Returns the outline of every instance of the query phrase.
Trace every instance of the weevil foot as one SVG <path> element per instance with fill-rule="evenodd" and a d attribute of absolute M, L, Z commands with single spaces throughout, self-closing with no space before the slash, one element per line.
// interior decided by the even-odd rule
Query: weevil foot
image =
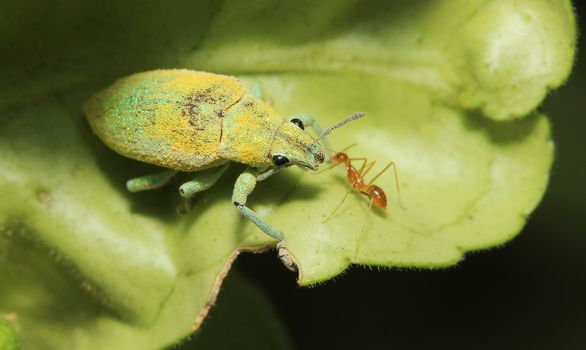
<path fill-rule="evenodd" d="M 279 258 L 285 266 L 286 267 L 290 270 L 294 272 L 298 271 L 297 267 L 297 263 L 295 259 L 288 250 L 285 245 L 285 243 L 282 239 L 277 245 L 278 255 Z"/>

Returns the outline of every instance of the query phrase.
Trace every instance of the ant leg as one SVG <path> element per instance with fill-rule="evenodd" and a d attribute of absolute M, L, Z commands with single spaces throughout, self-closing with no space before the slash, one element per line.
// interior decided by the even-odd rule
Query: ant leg
<path fill-rule="evenodd" d="M 330 165 L 323 169 L 322 169 L 315 173 L 316 174 L 320 174 L 339 165 L 343 163 L 341 162 L 337 163 L 334 163 Z"/>
<path fill-rule="evenodd" d="M 336 162 L 321 170 L 316 173 L 317 174 L 319 174 L 328 170 L 332 168 L 341 164 L 343 164 L 343 162 Z M 349 158 L 349 160 L 362 160 L 366 161 L 368 159 L 366 158 Z M 355 144 L 348 146 L 347 148 L 354 146 Z"/>
<path fill-rule="evenodd" d="M 362 170 L 365 166 L 368 160 L 368 158 L 364 157 L 358 157 L 356 158 L 351 158 L 347 159 L 351 162 L 352 161 L 362 161 L 362 164 L 360 168 L 359 174 L 360 174 Z"/>
<path fill-rule="evenodd" d="M 349 146 L 339 151 L 337 151 L 329 147 L 326 147 L 326 151 L 328 151 L 328 160 L 331 160 L 332 158 L 333 157 L 329 156 L 337 153 L 341 153 L 345 152 L 351 148 L 357 145 L 357 143 L 354 143 Z"/>
<path fill-rule="evenodd" d="M 366 214 L 365 221 L 362 228 L 360 236 L 358 238 L 356 245 L 355 253 L 354 257 L 353 262 L 356 262 L 360 247 L 360 244 L 363 238 L 365 237 L 366 229 L 368 225 L 369 221 L 369 217 L 371 210 L 373 202 L 373 201 L 372 197 L 369 204 L 368 210 Z"/>
<path fill-rule="evenodd" d="M 354 143 L 352 144 L 351 144 L 343 149 L 339 151 L 338 152 L 338 153 L 345 152 L 351 148 L 355 147 L 357 144 L 358 143 Z"/>
<path fill-rule="evenodd" d="M 398 201 L 402 209 L 403 208 L 404 209 L 401 198 L 400 190 L 398 173 L 397 171 L 395 162 L 391 162 L 386 166 L 376 175 L 372 178 L 368 184 L 369 185 L 373 184 L 375 180 L 385 172 L 388 168 L 392 166 L 395 179 L 395 183 L 397 191 L 398 199 Z"/>
<path fill-rule="evenodd" d="M 323 221 L 322 220 L 322 224 L 326 223 L 335 213 L 340 207 L 343 204 L 351 190 L 352 190 L 352 187 L 349 187 L 344 196 L 340 202 L 337 206 L 327 218 Z"/>
<path fill-rule="evenodd" d="M 358 173 L 364 178 L 367 173 L 371 170 L 376 163 L 376 160 L 373 161 L 367 164 L 365 162 Z"/>

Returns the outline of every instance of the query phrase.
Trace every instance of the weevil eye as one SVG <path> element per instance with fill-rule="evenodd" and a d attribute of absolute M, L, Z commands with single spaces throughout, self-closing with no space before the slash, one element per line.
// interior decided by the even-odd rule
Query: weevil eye
<path fill-rule="evenodd" d="M 276 155 L 272 156 L 272 161 L 275 166 L 283 166 L 289 163 L 290 162 L 288 158 L 286 156 L 280 155 Z"/>
<path fill-rule="evenodd" d="M 304 126 L 303 122 L 299 119 L 298 118 L 294 118 L 289 121 L 294 124 L 300 128 L 300 129 L 304 130 Z"/>

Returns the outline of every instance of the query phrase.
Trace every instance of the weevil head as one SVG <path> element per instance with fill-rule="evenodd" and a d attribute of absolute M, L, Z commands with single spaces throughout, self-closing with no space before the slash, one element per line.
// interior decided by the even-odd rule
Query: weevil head
<path fill-rule="evenodd" d="M 304 126 L 301 120 L 294 118 L 287 122 L 283 123 L 276 131 L 273 137 L 270 149 L 268 156 L 273 166 L 279 167 L 296 165 L 313 170 L 315 170 L 325 161 L 325 150 L 320 141 L 311 136 L 308 132 L 304 130 Z"/>

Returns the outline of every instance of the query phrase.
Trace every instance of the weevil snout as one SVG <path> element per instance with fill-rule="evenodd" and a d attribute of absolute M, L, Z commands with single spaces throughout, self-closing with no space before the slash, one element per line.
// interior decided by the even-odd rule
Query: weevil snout
<path fill-rule="evenodd" d="M 305 167 L 311 170 L 316 170 L 324 163 L 325 159 L 325 153 L 323 152 L 321 152 L 314 155 L 314 162 L 312 163 L 307 163 L 301 164 Z"/>
<path fill-rule="evenodd" d="M 326 156 L 325 150 L 322 145 L 319 141 L 316 141 L 307 148 L 309 153 L 307 158 L 312 160 L 309 162 L 303 162 L 300 164 L 311 170 L 316 170 L 325 162 Z"/>

